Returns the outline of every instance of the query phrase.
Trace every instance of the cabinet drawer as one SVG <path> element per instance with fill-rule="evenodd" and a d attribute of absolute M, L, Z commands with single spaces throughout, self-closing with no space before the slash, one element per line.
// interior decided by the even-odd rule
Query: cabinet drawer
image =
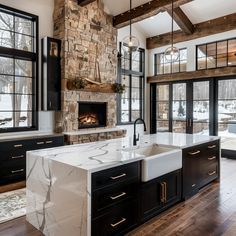
<path fill-rule="evenodd" d="M 20 175 L 24 174 L 24 176 L 26 172 L 25 163 L 19 162 L 15 163 L 13 163 L 15 164 L 11 166 L 9 163 L 5 165 L 1 166 L 0 171 L 0 176 L 2 177 L 11 176 Z"/>
<path fill-rule="evenodd" d="M 29 148 L 27 149 L 30 150 L 35 150 L 39 149 L 50 148 L 59 146 L 63 146 L 64 144 L 64 140 L 63 136 L 58 136 L 60 137 L 54 137 L 40 138 L 33 140 L 31 140 L 31 144 Z"/>
<path fill-rule="evenodd" d="M 8 152 L 25 151 L 27 149 L 26 145 L 27 147 L 27 142 L 25 141 L 9 141 L 5 142 L 0 142 L 0 150 L 1 154 L 3 152 L 5 152 L 3 153 Z"/>
<path fill-rule="evenodd" d="M 92 187 L 93 191 L 97 189 L 111 185 L 116 184 L 123 182 L 128 182 L 132 180 L 136 180 L 139 181 L 140 175 L 140 162 L 137 162 L 129 164 L 109 169 L 95 173 L 92 176 Z"/>
<path fill-rule="evenodd" d="M 219 155 L 219 142 L 217 139 L 217 141 L 206 143 L 208 144 L 204 145 L 203 151 L 205 155 Z"/>
<path fill-rule="evenodd" d="M 26 151 L 24 150 L 10 150 L 8 151 L 0 151 L 1 152 L 0 163 L 2 165 L 7 162 L 10 162 L 18 160 L 24 160 L 25 162 L 26 158 Z"/>
<path fill-rule="evenodd" d="M 135 197 L 137 197 L 137 193 L 138 183 L 132 183 L 128 185 L 124 185 L 122 182 L 119 186 L 112 187 L 112 186 L 95 191 L 92 196 L 92 217 L 95 217 L 102 213 L 102 211 L 103 211 L 117 204 L 118 203 L 128 199 L 130 200 Z"/>
<path fill-rule="evenodd" d="M 216 163 L 214 163 L 205 167 L 202 174 L 203 176 L 202 175 L 201 187 L 202 187 L 207 184 L 216 179 L 217 177 L 218 179 L 218 164 Z"/>
<path fill-rule="evenodd" d="M 117 204 L 112 210 L 102 216 L 92 220 L 92 236 L 113 236 L 122 235 L 126 232 L 132 227 L 137 224 L 138 206 L 137 201 L 125 201 L 127 202 L 121 204 Z"/>

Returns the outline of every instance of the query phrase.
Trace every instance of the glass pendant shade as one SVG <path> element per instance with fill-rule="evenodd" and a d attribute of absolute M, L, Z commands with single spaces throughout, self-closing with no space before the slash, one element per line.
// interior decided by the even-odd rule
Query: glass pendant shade
<path fill-rule="evenodd" d="M 127 36 L 123 38 L 122 43 L 122 48 L 125 53 L 132 53 L 138 50 L 139 46 L 139 41 L 137 37 L 130 35 L 132 36 Z"/>
<path fill-rule="evenodd" d="M 178 60 L 179 58 L 179 49 L 176 47 L 172 45 L 173 46 L 168 47 L 165 51 L 165 60 L 168 62 L 174 62 Z"/>

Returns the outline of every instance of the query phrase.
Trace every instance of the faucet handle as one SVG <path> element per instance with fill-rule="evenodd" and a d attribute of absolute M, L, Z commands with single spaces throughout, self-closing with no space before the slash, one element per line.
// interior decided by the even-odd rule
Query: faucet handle
<path fill-rule="evenodd" d="M 137 141 L 139 141 L 139 134 L 138 132 L 138 136 L 136 140 Z"/>

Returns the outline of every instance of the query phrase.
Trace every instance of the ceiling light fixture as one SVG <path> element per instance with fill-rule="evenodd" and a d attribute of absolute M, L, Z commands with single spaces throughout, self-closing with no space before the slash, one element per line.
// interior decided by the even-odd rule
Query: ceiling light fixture
<path fill-rule="evenodd" d="M 131 14 L 132 4 L 132 0 L 130 0 L 130 9 L 129 13 L 130 15 L 129 22 L 130 30 L 129 35 L 123 38 L 122 43 L 122 47 L 124 52 L 131 54 L 133 52 L 137 51 L 139 47 L 140 44 L 138 38 L 133 35 L 132 34 L 132 18 Z"/>
<path fill-rule="evenodd" d="M 165 59 L 169 62 L 174 62 L 178 60 L 179 58 L 179 50 L 178 48 L 174 46 L 173 42 L 174 28 L 173 30 L 174 25 L 174 21 L 173 17 L 174 11 L 174 5 L 173 0 L 172 1 L 171 18 L 172 18 L 171 25 L 171 46 L 166 49 L 164 55 L 165 53 Z"/>

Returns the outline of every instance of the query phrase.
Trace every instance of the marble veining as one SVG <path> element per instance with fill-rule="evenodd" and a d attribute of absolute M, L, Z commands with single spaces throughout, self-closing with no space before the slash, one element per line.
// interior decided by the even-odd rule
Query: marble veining
<path fill-rule="evenodd" d="M 27 152 L 27 189 L 26 193 L 27 199 L 27 221 L 33 225 L 47 236 L 63 236 L 67 235 L 74 236 L 87 236 L 91 235 L 91 173 L 143 159 L 144 155 L 138 154 L 134 151 L 137 147 L 132 147 L 132 138 L 124 138 L 90 143 L 67 146 Z M 196 135 L 163 133 L 158 133 L 151 135 L 144 135 L 138 143 L 139 146 L 158 144 L 169 146 L 181 149 L 187 147 L 218 139 L 218 137 L 213 137 Z M 131 151 L 126 151 L 128 147 Z"/>

